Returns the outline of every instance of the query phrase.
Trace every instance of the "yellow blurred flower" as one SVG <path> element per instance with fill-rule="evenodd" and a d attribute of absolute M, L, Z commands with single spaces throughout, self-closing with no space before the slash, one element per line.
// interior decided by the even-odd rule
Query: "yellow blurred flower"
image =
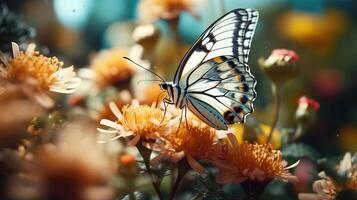
<path fill-rule="evenodd" d="M 112 135 L 110 141 L 120 137 L 132 137 L 130 142 L 127 144 L 132 145 L 136 145 L 140 139 L 144 139 L 148 140 L 152 139 L 156 139 L 157 133 L 171 126 L 174 121 L 169 119 L 170 118 L 169 113 L 164 117 L 164 113 L 161 109 L 157 108 L 154 104 L 150 106 L 146 105 L 140 105 L 135 101 L 130 105 L 124 106 L 121 112 L 114 102 L 109 104 L 110 109 L 117 119 L 113 121 L 106 119 L 101 119 L 100 124 L 108 127 L 108 129 L 104 129 L 98 128 L 98 131 L 105 134 L 105 135 L 110 134 Z"/>
<path fill-rule="evenodd" d="M 216 181 L 223 184 L 230 183 L 240 183 L 249 180 L 261 182 L 269 181 L 276 178 L 279 179 L 291 181 L 297 181 L 296 177 L 289 173 L 288 169 L 295 167 L 298 163 L 298 162 L 288 167 L 285 166 L 287 162 L 283 161 L 282 154 L 279 150 L 275 150 L 271 144 L 254 144 L 246 142 L 239 144 L 234 135 L 228 133 L 227 153 L 224 159 L 217 159 L 212 163 L 220 169 L 220 173 Z"/>
<path fill-rule="evenodd" d="M 260 124 L 258 130 L 254 130 L 251 128 L 244 124 L 235 124 L 229 126 L 229 130 L 234 134 L 237 140 L 240 144 L 244 142 L 244 140 L 255 140 L 260 144 L 264 144 L 268 143 L 268 139 L 271 128 L 269 125 L 264 124 Z M 281 138 L 282 136 L 279 130 L 275 129 L 272 136 L 271 144 L 273 145 L 274 149 L 279 149 L 281 146 Z"/>
<path fill-rule="evenodd" d="M 162 102 L 163 98 L 165 97 L 162 92 L 158 84 L 150 84 L 145 86 L 141 86 L 142 88 L 141 90 L 138 86 L 138 90 L 136 92 L 135 90 L 136 99 L 137 99 L 143 104 L 145 104 L 150 105 L 154 103 L 158 103 Z"/>
<path fill-rule="evenodd" d="M 189 12 L 193 15 L 195 16 L 197 14 L 197 10 L 201 4 L 202 0 L 141 0 L 138 7 L 139 18 L 141 22 L 146 23 L 150 23 L 155 21 L 159 19 L 164 19 L 168 20 L 177 19 L 181 13 L 181 12 L 185 11 Z"/>
<path fill-rule="evenodd" d="M 278 19 L 278 27 L 281 33 L 286 37 L 294 41 L 299 44 L 312 49 L 323 50 L 329 49 L 336 39 L 345 29 L 347 21 L 346 17 L 341 11 L 335 10 L 329 10 L 321 15 L 317 15 L 299 12 L 288 12 L 281 15 Z"/>
<path fill-rule="evenodd" d="M 121 49 L 111 49 L 107 50 L 103 50 L 98 53 L 91 61 L 90 67 L 94 70 L 95 78 L 100 87 L 104 87 L 111 86 L 111 85 L 115 86 L 119 86 L 124 85 L 129 82 L 131 78 L 135 73 L 135 68 L 126 60 L 122 57 L 129 55 L 126 51 Z"/>
<path fill-rule="evenodd" d="M 56 57 L 47 57 L 41 54 L 37 51 L 35 51 L 35 44 L 30 44 L 27 49 L 26 52 L 20 51 L 19 47 L 16 43 L 12 43 L 13 58 L 8 60 L 2 59 L 3 64 L 0 64 L 0 77 L 3 85 L 0 87 L 6 89 L 6 84 L 8 83 L 20 86 L 25 94 L 32 99 L 36 100 L 37 102 L 46 107 L 51 107 L 54 103 L 52 99 L 45 94 L 49 91 L 60 93 L 70 93 L 74 92 L 80 83 L 80 79 L 76 77 L 72 66 L 63 69 L 63 63 L 59 61 Z"/>
<path fill-rule="evenodd" d="M 340 146 L 344 151 L 357 152 L 357 147 L 356 143 L 357 139 L 357 126 L 350 125 L 343 127 L 339 132 L 339 137 L 338 137 L 340 144 Z"/>
<path fill-rule="evenodd" d="M 271 127 L 269 125 L 261 124 L 260 127 L 261 133 L 257 136 L 257 140 L 259 144 L 264 144 L 268 143 L 268 139 L 270 131 L 271 131 Z M 275 129 L 272 135 L 271 144 L 273 145 L 274 149 L 279 149 L 281 146 L 281 132 L 280 134 L 279 130 Z"/>

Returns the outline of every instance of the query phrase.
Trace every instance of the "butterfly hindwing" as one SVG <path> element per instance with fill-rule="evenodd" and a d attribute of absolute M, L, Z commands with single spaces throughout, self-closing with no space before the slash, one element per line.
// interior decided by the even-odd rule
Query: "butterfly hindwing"
<path fill-rule="evenodd" d="M 197 67 L 203 63 L 216 57 L 223 56 L 233 56 L 237 58 L 240 63 L 247 63 L 251 42 L 258 18 L 258 12 L 253 9 L 237 9 L 228 13 L 219 19 L 206 30 L 186 54 L 180 64 L 175 74 L 174 83 L 178 83 L 182 76 L 192 69 Z"/>
<path fill-rule="evenodd" d="M 215 128 L 222 129 L 227 129 L 227 124 L 231 124 L 239 122 L 244 122 L 247 115 L 253 111 L 253 102 L 256 96 L 254 88 L 256 83 L 256 80 L 250 72 L 248 65 L 239 62 L 237 58 L 230 56 L 221 56 L 207 61 L 198 67 L 193 69 L 185 75 L 185 78 L 181 80 L 181 86 L 187 85 L 187 90 L 188 108 L 202 120 L 208 124 L 213 124 Z M 195 76 L 189 76 L 190 74 Z"/>

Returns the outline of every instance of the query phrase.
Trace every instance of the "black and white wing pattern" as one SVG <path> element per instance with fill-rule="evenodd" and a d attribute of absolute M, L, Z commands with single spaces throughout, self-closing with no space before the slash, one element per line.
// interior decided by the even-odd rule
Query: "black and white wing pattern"
<path fill-rule="evenodd" d="M 253 9 L 235 9 L 219 19 L 204 32 L 185 56 L 178 69 L 175 75 L 174 84 L 177 84 L 186 91 L 186 104 L 190 111 L 192 112 L 203 121 L 214 128 L 224 130 L 228 129 L 227 124 L 244 122 L 247 115 L 253 111 L 253 102 L 256 97 L 256 93 L 254 89 L 256 84 L 256 80 L 250 72 L 249 66 L 247 65 L 251 42 L 255 29 L 258 18 L 258 12 Z"/>
<path fill-rule="evenodd" d="M 236 57 L 240 63 L 247 63 L 252 39 L 258 19 L 258 11 L 254 9 L 249 8 L 247 9 L 237 9 L 230 12 L 220 18 L 206 29 L 206 30 L 199 38 L 186 54 L 180 63 L 174 78 L 174 83 L 178 83 L 182 76 L 193 68 L 197 67 L 204 62 L 213 58 L 224 55 Z"/>

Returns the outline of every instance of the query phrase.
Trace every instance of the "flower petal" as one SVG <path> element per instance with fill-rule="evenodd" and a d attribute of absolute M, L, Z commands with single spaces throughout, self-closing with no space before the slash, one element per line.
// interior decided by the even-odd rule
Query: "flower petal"
<path fill-rule="evenodd" d="M 140 135 L 138 134 L 136 135 L 135 136 L 132 140 L 131 139 L 128 143 L 129 146 L 134 146 L 138 143 L 140 139 Z"/>
<path fill-rule="evenodd" d="M 284 169 L 288 170 L 289 169 L 294 168 L 299 164 L 300 160 L 298 160 L 298 161 L 291 165 L 284 168 Z"/>
<path fill-rule="evenodd" d="M 14 42 L 11 43 L 12 47 L 13 57 L 15 57 L 19 56 L 20 52 L 20 50 L 18 44 Z"/>
<path fill-rule="evenodd" d="M 202 174 L 202 173 L 206 173 L 206 171 L 204 167 L 189 154 L 186 154 L 186 157 L 189 164 L 192 168 L 193 169 L 198 172 Z"/>
<path fill-rule="evenodd" d="M 112 112 L 117 118 L 119 120 L 123 119 L 123 116 L 116 104 L 114 102 L 110 102 L 109 105 L 110 109 Z"/>
<path fill-rule="evenodd" d="M 106 119 L 102 119 L 100 122 L 101 125 L 103 125 L 113 128 L 117 130 L 123 130 L 123 127 L 120 125 L 110 120 Z"/>
<path fill-rule="evenodd" d="M 43 93 L 38 93 L 40 94 L 36 94 L 34 97 L 37 102 L 43 106 L 47 108 L 49 108 L 53 106 L 54 105 L 54 101 L 47 95 Z"/>
<path fill-rule="evenodd" d="M 35 50 L 36 46 L 34 43 L 30 43 L 27 48 L 26 53 L 26 54 L 30 54 Z"/>

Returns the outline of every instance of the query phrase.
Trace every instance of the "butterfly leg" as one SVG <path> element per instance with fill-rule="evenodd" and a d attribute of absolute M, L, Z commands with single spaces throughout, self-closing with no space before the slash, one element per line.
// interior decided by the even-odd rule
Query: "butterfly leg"
<path fill-rule="evenodd" d="M 181 112 L 180 116 L 181 114 L 179 122 L 176 133 L 178 133 L 179 129 L 180 129 L 183 117 L 183 112 L 185 111 L 181 110 Z"/>
<path fill-rule="evenodd" d="M 167 112 L 167 106 L 168 108 L 169 104 L 173 104 L 169 99 L 165 98 L 163 99 L 164 109 L 164 113 L 163 117 L 161 121 L 162 124 L 164 120 Z"/>
<path fill-rule="evenodd" d="M 187 106 L 185 106 L 185 116 L 186 128 L 188 128 L 188 124 L 187 115 Z"/>

